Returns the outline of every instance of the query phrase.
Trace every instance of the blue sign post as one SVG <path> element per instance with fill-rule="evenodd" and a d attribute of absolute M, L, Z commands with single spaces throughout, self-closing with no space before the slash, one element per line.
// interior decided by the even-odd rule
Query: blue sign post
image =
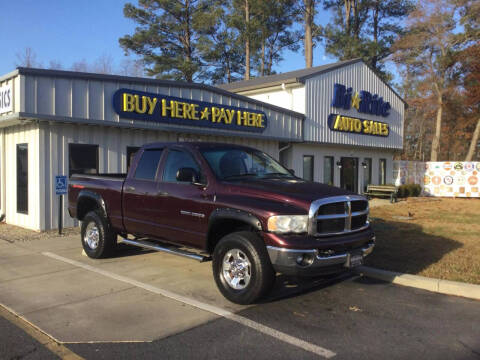
<path fill-rule="evenodd" d="M 67 180 L 67 176 L 61 175 L 55 177 L 55 189 L 56 195 L 59 195 L 58 221 L 58 228 L 60 236 L 62 234 L 63 220 L 63 195 L 67 194 L 67 187 L 68 183 Z"/>

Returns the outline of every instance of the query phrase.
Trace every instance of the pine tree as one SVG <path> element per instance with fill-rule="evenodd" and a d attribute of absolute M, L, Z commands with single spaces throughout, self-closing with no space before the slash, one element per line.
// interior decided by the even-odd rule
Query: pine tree
<path fill-rule="evenodd" d="M 389 80 L 390 76 L 385 69 L 383 61 L 392 54 L 391 48 L 397 36 L 402 34 L 403 30 L 400 22 L 414 9 L 411 0 L 324 0 L 324 9 L 329 10 L 333 13 L 333 20 L 322 31 L 321 35 L 325 42 L 326 52 L 342 60 L 346 60 L 354 58 L 361 58 L 375 70 L 383 79 Z"/>
<path fill-rule="evenodd" d="M 282 60 L 282 52 L 286 49 L 296 52 L 299 48 L 299 41 L 301 38 L 301 33 L 292 29 L 294 23 L 300 12 L 297 0 L 263 0 L 259 5 L 258 13 L 259 33 L 258 38 L 260 42 L 260 48 L 258 53 L 254 54 L 257 64 L 259 76 L 269 75 L 273 73 L 272 66 Z"/>
<path fill-rule="evenodd" d="M 202 40 L 215 29 L 218 2 L 206 0 L 139 0 L 137 7 L 130 3 L 125 4 L 124 15 L 138 23 L 134 35 L 126 35 L 118 40 L 120 44 L 127 54 L 130 50 L 138 55 L 142 56 L 147 67 L 146 71 L 149 76 L 193 82 L 191 81 L 203 78 L 207 69 L 199 49 Z"/>

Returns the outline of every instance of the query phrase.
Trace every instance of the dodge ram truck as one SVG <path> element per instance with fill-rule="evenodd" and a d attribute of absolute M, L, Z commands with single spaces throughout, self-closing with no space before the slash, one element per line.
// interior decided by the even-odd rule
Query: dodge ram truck
<path fill-rule="evenodd" d="M 276 273 L 298 276 L 314 276 L 337 272 L 360 265 L 375 246 L 375 235 L 369 223 L 369 206 L 366 198 L 339 188 L 300 179 L 264 152 L 249 147 L 227 144 L 199 142 L 157 143 L 145 145 L 135 154 L 127 174 L 72 175 L 69 183 L 68 206 L 70 215 L 81 221 L 81 239 L 84 251 L 91 258 L 104 258 L 115 250 L 118 238 L 125 243 L 154 250 L 167 252 L 203 261 L 211 259 L 214 278 L 220 292 L 230 301 L 241 304 L 250 304 L 268 293 L 274 284 Z"/>

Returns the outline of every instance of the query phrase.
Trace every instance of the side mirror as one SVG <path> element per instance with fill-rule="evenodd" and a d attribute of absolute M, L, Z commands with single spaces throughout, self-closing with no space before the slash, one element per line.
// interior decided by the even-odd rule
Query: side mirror
<path fill-rule="evenodd" d="M 293 175 L 295 175 L 295 171 L 292 169 L 288 169 L 289 172 Z"/>
<path fill-rule="evenodd" d="M 182 182 L 196 183 L 199 182 L 199 176 L 196 170 L 192 168 L 188 167 L 184 167 L 186 168 L 181 168 L 177 171 L 176 178 L 177 181 Z"/>

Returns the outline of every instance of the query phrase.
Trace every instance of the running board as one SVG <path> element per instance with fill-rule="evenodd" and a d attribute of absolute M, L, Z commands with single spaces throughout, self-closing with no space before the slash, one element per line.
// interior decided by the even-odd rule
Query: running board
<path fill-rule="evenodd" d="M 210 261 L 211 257 L 180 249 L 173 246 L 167 246 L 169 245 L 162 246 L 158 244 L 149 241 L 143 240 L 134 240 L 122 238 L 122 242 L 135 246 L 137 246 L 152 250 L 181 256 L 196 260 L 202 262 Z"/>

